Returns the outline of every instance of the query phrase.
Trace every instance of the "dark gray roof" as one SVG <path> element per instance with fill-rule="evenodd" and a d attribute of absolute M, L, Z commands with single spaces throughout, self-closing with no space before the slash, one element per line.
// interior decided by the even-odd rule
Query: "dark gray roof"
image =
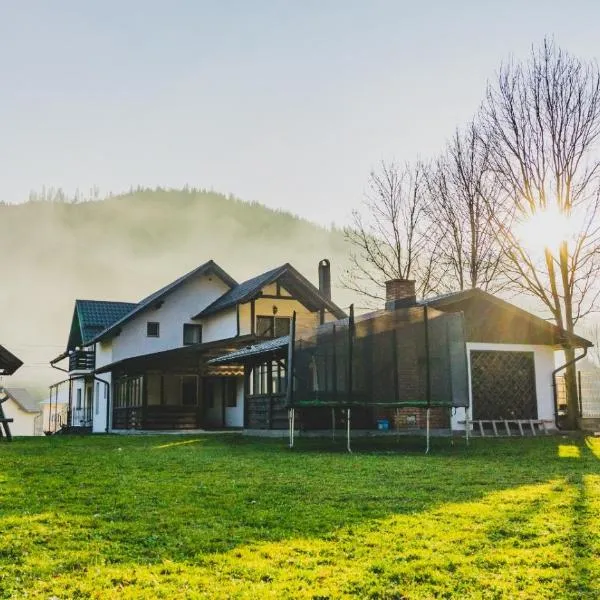
<path fill-rule="evenodd" d="M 89 341 L 96 342 L 106 338 L 116 331 L 120 327 L 132 318 L 156 302 L 158 302 L 193 277 L 205 273 L 213 272 L 228 285 L 232 287 L 238 285 L 236 281 L 212 260 L 210 260 L 189 272 L 143 299 L 129 312 L 106 328 Z"/>
<path fill-rule="evenodd" d="M 0 345 L 0 374 L 8 375 L 12 375 L 16 370 L 22 366 L 23 362 L 13 354 L 5 348 Z"/>
<path fill-rule="evenodd" d="M 266 285 L 277 279 L 277 278 L 284 270 L 285 265 L 271 270 L 254 277 L 234 287 L 203 310 L 195 318 L 203 316 L 207 316 L 228 308 L 253 297 Z"/>
<path fill-rule="evenodd" d="M 25 388 L 4 388 L 4 390 L 21 408 L 23 410 L 27 412 L 34 413 L 41 412 L 40 403 L 33 398 Z"/>
<path fill-rule="evenodd" d="M 207 364 L 224 364 L 238 362 L 243 362 L 244 359 L 254 356 L 276 352 L 288 346 L 289 342 L 289 336 L 283 336 L 278 338 L 272 339 L 248 346 L 222 356 L 207 361 Z"/>
<path fill-rule="evenodd" d="M 593 347 L 592 342 L 576 334 L 572 334 L 552 323 L 517 306 L 503 299 L 478 288 L 474 288 L 466 290 L 444 294 L 427 299 L 419 300 L 419 305 L 429 305 L 439 310 L 443 311 L 445 306 L 451 306 L 473 298 L 482 301 L 490 303 L 500 308 L 520 314 L 522 317 L 534 322 L 539 326 L 551 332 L 559 338 L 563 339 L 570 345 L 576 347 Z"/>
<path fill-rule="evenodd" d="M 324 306 L 337 318 L 342 318 L 346 316 L 343 310 L 322 295 L 318 289 L 288 263 L 276 268 L 248 280 L 231 289 L 193 318 L 199 318 L 208 316 L 241 303 L 251 300 L 259 296 L 263 287 L 281 278 L 285 279 L 284 285 L 293 296 L 301 302 L 308 301 L 315 309 Z"/>

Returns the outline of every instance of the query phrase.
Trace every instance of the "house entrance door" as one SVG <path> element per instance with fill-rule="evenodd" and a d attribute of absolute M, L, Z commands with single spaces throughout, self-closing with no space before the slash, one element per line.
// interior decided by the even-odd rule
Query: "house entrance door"
<path fill-rule="evenodd" d="M 215 428 L 221 428 L 225 426 L 225 406 L 223 401 L 222 378 L 216 377 L 206 377 L 204 380 L 204 388 L 203 392 L 204 404 L 204 420 L 205 426 Z"/>

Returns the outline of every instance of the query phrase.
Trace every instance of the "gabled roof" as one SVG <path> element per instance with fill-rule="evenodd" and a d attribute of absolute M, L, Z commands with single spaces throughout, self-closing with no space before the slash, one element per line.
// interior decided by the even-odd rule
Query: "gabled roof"
<path fill-rule="evenodd" d="M 84 346 L 89 344 L 94 337 L 128 314 L 138 306 L 134 303 L 91 300 L 84 300 L 76 299 L 69 340 L 67 346 L 68 349 L 72 349 L 78 346 Z"/>
<path fill-rule="evenodd" d="M 455 306 L 468 301 L 475 300 L 486 302 L 498 308 L 509 312 L 533 323 L 541 330 L 545 330 L 550 336 L 554 338 L 556 346 L 563 345 L 581 348 L 593 346 L 592 342 L 575 334 L 571 334 L 565 330 L 548 321 L 529 312 L 509 302 L 478 288 L 474 288 L 467 290 L 445 294 L 428 299 L 421 300 L 417 303 L 421 305 L 428 305 L 441 310 Z"/>
<path fill-rule="evenodd" d="M 225 283 L 231 287 L 238 286 L 237 282 L 212 260 L 210 260 L 189 272 L 167 285 L 143 299 L 138 304 L 134 305 L 134 308 L 93 337 L 90 341 L 92 343 L 99 341 L 108 337 L 123 325 L 135 316 L 151 306 L 155 303 L 159 302 L 166 296 L 180 287 L 189 280 L 196 276 L 209 273 L 213 273 L 219 277 Z"/>
<path fill-rule="evenodd" d="M 35 413 L 41 412 L 40 403 L 33 398 L 25 388 L 4 388 L 3 391 L 11 398 L 12 398 L 21 409 L 26 412 Z"/>
<path fill-rule="evenodd" d="M 344 311 L 324 296 L 320 292 L 315 286 L 288 263 L 276 268 L 248 280 L 231 289 L 193 318 L 202 318 L 216 313 L 240 303 L 247 302 L 260 296 L 262 288 L 269 284 L 279 280 L 295 299 L 301 302 L 306 302 L 316 310 L 324 306 L 337 318 L 342 318 L 346 316 Z"/>
<path fill-rule="evenodd" d="M 209 365 L 241 362 L 250 357 L 254 356 L 270 354 L 279 352 L 289 345 L 289 336 L 284 336 L 276 338 L 250 345 L 227 354 L 207 361 Z"/>
<path fill-rule="evenodd" d="M 22 366 L 23 362 L 14 355 L 4 347 L 0 345 L 0 374 L 7 375 L 12 375 L 16 370 Z"/>

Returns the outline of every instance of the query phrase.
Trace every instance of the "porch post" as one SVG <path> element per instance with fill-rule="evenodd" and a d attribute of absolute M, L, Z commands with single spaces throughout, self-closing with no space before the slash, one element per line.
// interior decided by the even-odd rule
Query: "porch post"
<path fill-rule="evenodd" d="M 141 391 L 142 399 L 142 429 L 145 429 L 147 413 L 148 399 L 147 394 L 147 372 L 143 372 L 141 376 L 142 380 L 142 387 Z"/>

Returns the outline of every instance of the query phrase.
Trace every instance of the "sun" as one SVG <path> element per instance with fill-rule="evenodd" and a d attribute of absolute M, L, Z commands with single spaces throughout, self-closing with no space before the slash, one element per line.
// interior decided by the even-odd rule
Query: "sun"
<path fill-rule="evenodd" d="M 577 214 L 572 212 L 568 215 L 560 211 L 558 207 L 554 206 L 537 211 L 519 223 L 515 229 L 516 238 L 521 246 L 532 256 L 543 256 L 546 251 L 550 251 L 554 256 L 557 252 L 561 242 L 568 242 L 576 239 L 580 231 L 580 220 Z"/>

